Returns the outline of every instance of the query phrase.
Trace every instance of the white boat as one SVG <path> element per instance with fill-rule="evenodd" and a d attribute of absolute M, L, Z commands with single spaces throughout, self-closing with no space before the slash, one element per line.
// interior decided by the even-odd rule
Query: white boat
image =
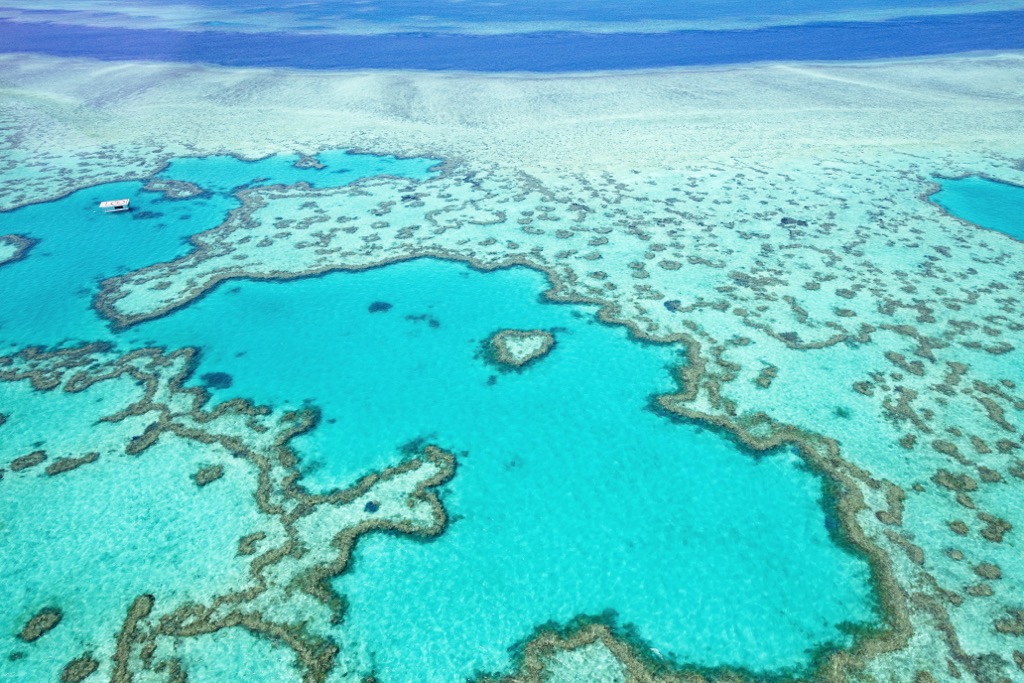
<path fill-rule="evenodd" d="M 126 211 L 130 210 L 130 199 L 118 199 L 116 200 L 110 200 L 101 202 L 99 206 L 103 211 L 109 213 Z"/>

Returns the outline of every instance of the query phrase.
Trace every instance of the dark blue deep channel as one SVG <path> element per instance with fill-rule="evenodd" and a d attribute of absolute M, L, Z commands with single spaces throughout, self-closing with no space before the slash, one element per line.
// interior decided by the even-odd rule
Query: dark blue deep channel
<path fill-rule="evenodd" d="M 229 66 L 286 67 L 309 69 L 396 69 L 553 72 L 632 69 L 777 61 L 841 61 L 915 57 L 984 50 L 1024 49 L 1024 10 L 986 13 L 929 16 L 874 22 L 834 22 L 744 30 L 688 31 L 607 34 L 560 32 L 491 35 L 469 35 L 434 33 L 404 33 L 373 35 L 207 32 L 113 28 L 0 21 L 0 51 L 41 53 L 64 57 L 87 57 L 108 60 L 144 60 L 197 62 Z"/>

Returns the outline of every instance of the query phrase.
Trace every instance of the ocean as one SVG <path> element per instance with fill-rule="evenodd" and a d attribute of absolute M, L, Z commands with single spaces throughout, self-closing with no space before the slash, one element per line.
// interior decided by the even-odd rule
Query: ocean
<path fill-rule="evenodd" d="M 975 51 L 1015 50 L 1024 48 L 1024 10 L 981 13 L 923 16 L 876 21 L 825 21 L 751 29 L 659 31 L 650 33 L 602 33 L 546 30 L 538 32 L 479 35 L 426 31 L 371 35 L 343 35 L 319 33 L 249 33 L 219 30 L 190 31 L 6 21 L 0 22 L 0 43 L 4 52 L 32 52 L 64 57 L 84 57 L 106 60 L 186 61 L 235 67 L 278 67 L 327 70 L 366 69 L 395 69 L 501 72 L 553 72 L 622 70 L 789 61 L 839 61 L 921 57 Z"/>

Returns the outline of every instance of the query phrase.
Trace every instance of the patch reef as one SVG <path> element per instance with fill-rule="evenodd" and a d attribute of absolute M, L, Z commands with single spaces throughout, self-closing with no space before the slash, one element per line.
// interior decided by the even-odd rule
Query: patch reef
<path fill-rule="evenodd" d="M 35 241 L 27 237 L 11 234 L 13 235 L 0 235 L 0 266 L 20 260 L 26 257 L 29 251 L 35 243 Z"/>
<path fill-rule="evenodd" d="M 500 330 L 493 335 L 487 340 L 488 355 L 495 363 L 502 367 L 517 369 L 521 368 L 547 355 L 555 345 L 555 338 L 553 334 L 544 330 Z"/>

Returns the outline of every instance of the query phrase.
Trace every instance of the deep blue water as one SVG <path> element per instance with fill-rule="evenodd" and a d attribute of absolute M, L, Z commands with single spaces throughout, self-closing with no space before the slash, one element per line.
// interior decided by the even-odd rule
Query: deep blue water
<path fill-rule="evenodd" d="M 319 0 L 315 2 L 283 3 L 264 0 L 191 0 L 190 5 L 225 12 L 217 23 L 234 24 L 261 17 L 285 15 L 290 24 L 307 27 L 332 26 L 347 20 L 402 26 L 486 24 L 520 24 L 526 22 L 576 22 L 595 23 L 661 21 L 712 22 L 731 18 L 753 23 L 767 23 L 782 17 L 798 17 L 825 13 L 877 11 L 892 11 L 894 5 L 903 10 L 918 8 L 953 8 L 972 4 L 961 0 L 832 0 L 824 8 L 820 0 L 693 0 L 521 0 L 506 2 L 490 0 L 461 0 L 457 2 L 440 2 L 436 0 L 389 0 L 385 3 L 368 2 L 364 0 Z M 130 4 L 149 9 L 156 14 L 169 4 L 166 0 L 135 0 Z"/>
<path fill-rule="evenodd" d="M 0 49 L 5 52 L 32 52 L 67 57 L 88 57 L 107 60 L 148 60 L 198 62 L 229 66 L 289 67 L 309 69 L 360 69 L 364 68 L 541 72 L 611 70 L 774 61 L 868 60 L 987 50 L 1024 49 L 1024 10 L 957 15 L 940 15 L 875 22 L 818 23 L 747 30 L 601 34 L 573 32 L 552 32 L 494 35 L 467 35 L 436 33 L 401 33 L 378 35 L 346 35 L 275 33 L 251 34 L 222 31 L 196 32 L 156 29 L 105 28 L 37 23 L 0 22 Z"/>

